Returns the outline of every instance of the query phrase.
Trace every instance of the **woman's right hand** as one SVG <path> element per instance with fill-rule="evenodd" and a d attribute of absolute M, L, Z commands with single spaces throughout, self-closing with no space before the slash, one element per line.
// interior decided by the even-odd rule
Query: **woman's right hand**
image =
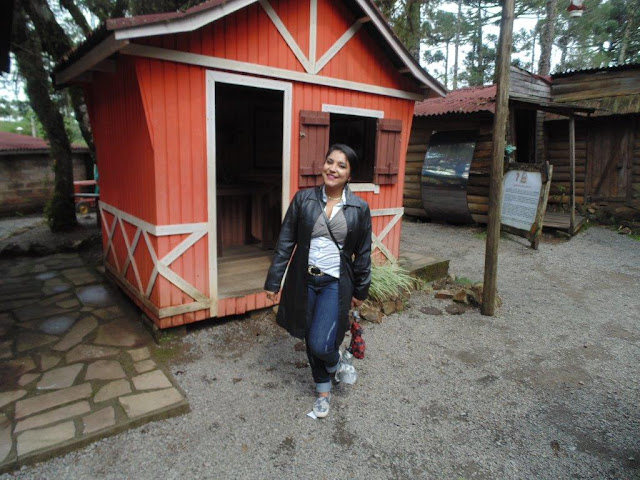
<path fill-rule="evenodd" d="M 274 292 L 266 290 L 265 290 L 268 301 L 269 300 L 275 303 L 278 295 L 278 292 Z"/>

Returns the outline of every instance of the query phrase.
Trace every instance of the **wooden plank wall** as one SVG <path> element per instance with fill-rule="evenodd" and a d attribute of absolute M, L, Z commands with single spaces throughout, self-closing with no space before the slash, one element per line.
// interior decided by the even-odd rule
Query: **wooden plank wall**
<path fill-rule="evenodd" d="M 569 133 L 568 120 L 560 120 L 558 121 L 548 122 L 545 126 L 547 138 L 548 154 L 548 161 L 553 167 L 552 182 L 548 202 L 552 205 L 570 205 L 570 172 L 569 149 Z M 587 166 L 587 140 L 588 128 L 584 122 L 576 121 L 575 149 L 575 170 L 576 204 L 580 205 L 584 203 Z"/>
<path fill-rule="evenodd" d="M 422 205 L 421 192 L 421 175 L 423 163 L 434 126 L 433 119 L 422 117 L 414 117 L 413 126 L 410 135 L 406 158 L 405 179 L 405 185 L 403 191 L 403 203 L 405 210 L 405 214 L 417 217 L 426 217 L 426 213 Z"/>
<path fill-rule="evenodd" d="M 479 113 L 447 118 L 442 116 L 436 117 L 415 117 L 409 141 L 403 198 L 406 215 L 426 218 L 426 213 L 423 208 L 420 188 L 422 167 L 431 135 L 435 131 L 476 131 L 478 134 L 475 152 L 470 168 L 469 181 L 467 189 L 467 198 L 470 212 L 475 222 L 486 222 L 486 217 L 488 210 L 489 174 L 492 150 L 492 127 L 493 115 L 489 113 Z"/>
<path fill-rule="evenodd" d="M 470 168 L 467 190 L 467 199 L 469 211 L 474 221 L 478 223 L 488 223 L 489 189 L 489 185 L 493 145 L 493 119 L 486 119 L 479 127 L 474 156 Z"/>
<path fill-rule="evenodd" d="M 601 118 L 581 121 L 577 124 L 576 147 L 585 151 L 577 150 L 577 177 L 584 177 L 583 181 L 578 180 L 576 191 L 580 199 L 578 184 L 583 188 L 583 198 L 595 194 L 591 190 L 597 186 L 596 182 L 602 175 L 606 177 L 598 190 L 609 196 L 608 200 L 640 208 L 640 114 L 640 67 L 616 71 L 584 72 L 553 79 L 552 96 L 554 102 L 567 102 L 598 108 L 591 116 Z M 606 171 L 609 155 L 626 156 L 616 161 L 617 165 L 626 171 Z M 604 148 L 605 152 L 592 159 L 598 146 L 605 145 L 608 137 L 618 148 Z M 549 122 L 548 135 L 557 137 L 560 133 L 554 126 L 567 122 Z M 557 151 L 549 157 L 556 155 L 556 161 L 565 162 L 568 153 L 561 159 L 561 152 Z M 580 133 L 580 123 L 587 124 L 590 130 Z M 623 133 L 624 129 L 629 133 L 622 139 L 613 137 Z M 620 122 L 621 128 L 614 126 L 612 122 Z M 586 156 L 586 162 L 582 163 L 581 156 Z M 608 135 L 604 139 L 596 135 Z M 558 202 L 557 196 L 552 201 Z M 612 119 L 601 119 L 606 116 Z"/>
<path fill-rule="evenodd" d="M 594 137 L 598 134 L 603 135 L 607 133 L 605 129 L 598 127 L 603 120 L 577 120 L 576 125 L 576 203 L 580 205 L 590 201 L 590 196 L 594 195 L 593 188 L 601 175 L 609 160 L 609 155 L 630 155 L 630 158 L 616 160 L 620 165 L 629 170 L 629 176 L 628 184 L 628 191 L 622 184 L 608 188 L 608 183 L 603 184 L 600 190 L 606 198 L 606 203 L 625 203 L 636 208 L 640 208 L 640 116 L 627 116 L 623 124 L 631 125 L 627 133 L 629 137 L 623 142 L 628 148 L 621 146 L 619 152 L 609 148 L 604 152 L 596 153 L 594 143 L 602 144 L 604 139 Z M 568 205 L 570 190 L 568 127 L 568 121 L 559 121 L 547 122 L 546 129 L 548 141 L 548 161 L 554 166 L 549 204 Z M 618 121 L 623 117 L 613 117 Z M 604 182 L 612 183 L 610 178 Z M 616 175 L 615 171 L 607 176 Z M 597 154 L 600 158 L 593 158 Z"/>
<path fill-rule="evenodd" d="M 635 95 L 640 94 L 640 69 L 618 71 L 591 73 L 587 72 L 559 78 L 554 78 L 551 90 L 554 101 L 559 102 L 575 102 L 579 103 L 583 100 L 587 100 L 612 97 Z M 607 114 L 605 111 L 600 114 Z"/>
<path fill-rule="evenodd" d="M 522 69 L 512 66 L 510 73 L 510 82 L 511 80 L 510 90 L 511 94 L 525 97 L 534 101 L 540 101 L 547 102 L 551 101 L 551 86 L 549 82 Z M 544 112 L 537 112 L 536 117 L 536 153 L 535 158 L 536 162 L 543 162 L 546 157 L 546 145 L 544 133 L 544 124 L 545 116 Z"/>

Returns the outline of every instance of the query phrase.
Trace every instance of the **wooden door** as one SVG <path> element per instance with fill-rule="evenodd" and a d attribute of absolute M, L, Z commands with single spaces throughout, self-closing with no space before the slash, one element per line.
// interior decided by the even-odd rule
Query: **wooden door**
<path fill-rule="evenodd" d="M 588 135 L 588 161 L 587 194 L 594 200 L 624 202 L 631 190 L 630 182 L 631 178 L 633 131 L 631 122 L 627 119 L 615 119 L 610 117 L 603 121 L 596 121 L 590 125 Z"/>

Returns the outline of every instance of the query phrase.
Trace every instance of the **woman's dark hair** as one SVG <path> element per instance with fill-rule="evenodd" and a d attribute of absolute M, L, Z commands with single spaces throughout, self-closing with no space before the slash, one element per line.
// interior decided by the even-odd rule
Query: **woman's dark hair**
<path fill-rule="evenodd" d="M 326 159 L 333 151 L 339 151 L 343 153 L 346 157 L 349 163 L 351 170 L 351 176 L 357 170 L 358 164 L 358 157 L 354 150 L 350 146 L 343 144 L 337 143 L 330 146 L 325 157 Z"/>

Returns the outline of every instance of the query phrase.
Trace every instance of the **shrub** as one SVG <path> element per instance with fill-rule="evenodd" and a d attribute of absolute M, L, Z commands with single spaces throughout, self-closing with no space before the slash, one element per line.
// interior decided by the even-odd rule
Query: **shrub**
<path fill-rule="evenodd" d="M 383 264 L 372 263 L 372 279 L 369 294 L 371 299 L 382 302 L 389 299 L 395 298 L 405 292 L 409 292 L 415 285 L 415 279 L 411 277 L 408 271 L 404 269 L 396 263 L 390 262 Z"/>

